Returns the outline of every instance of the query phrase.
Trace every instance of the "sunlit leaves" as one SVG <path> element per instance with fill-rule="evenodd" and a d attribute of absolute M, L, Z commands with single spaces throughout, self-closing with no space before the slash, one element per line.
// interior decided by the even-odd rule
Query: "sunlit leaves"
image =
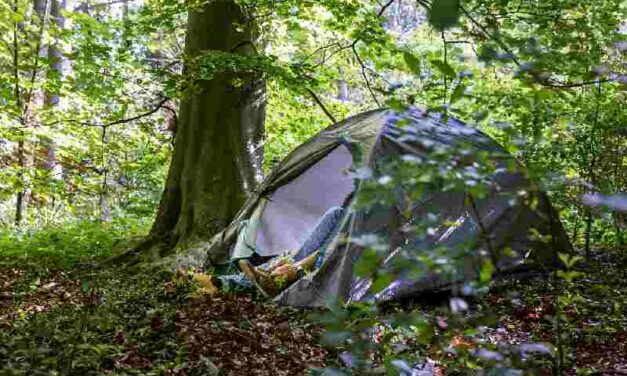
<path fill-rule="evenodd" d="M 485 284 L 491 281 L 495 268 L 492 262 L 486 260 L 482 265 L 480 271 L 479 280 L 480 282 Z"/>
<path fill-rule="evenodd" d="M 454 104 L 461 99 L 462 99 L 465 93 L 466 87 L 463 83 L 459 83 L 455 88 L 452 93 L 450 99 L 450 104 Z"/>

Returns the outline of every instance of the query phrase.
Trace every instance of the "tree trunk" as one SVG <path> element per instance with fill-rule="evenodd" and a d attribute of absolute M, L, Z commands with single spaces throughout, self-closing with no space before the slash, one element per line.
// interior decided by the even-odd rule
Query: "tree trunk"
<path fill-rule="evenodd" d="M 18 34 L 24 31 L 23 25 L 16 20 L 14 25 L 13 42 L 13 64 L 15 84 L 14 92 L 17 108 L 21 115 L 21 125 L 25 128 L 31 126 L 35 118 L 33 108 L 37 106 L 40 102 L 39 100 L 41 96 L 34 86 L 38 76 L 40 59 L 47 55 L 47 47 L 44 41 L 44 32 L 47 20 L 48 0 L 33 0 L 33 7 L 34 14 L 30 22 L 38 32 L 33 36 L 36 38 L 35 47 L 33 54 L 34 65 L 30 71 L 28 80 L 31 87 L 25 90 L 20 87 Z M 15 226 L 19 228 L 25 214 L 28 202 L 29 190 L 28 176 L 25 172 L 27 168 L 27 155 L 25 136 L 25 132 L 20 130 L 17 151 L 17 157 L 19 169 L 18 176 L 18 181 L 22 185 L 16 195 L 15 218 Z M 13 1 L 13 11 L 18 12 L 18 1 Z"/>
<path fill-rule="evenodd" d="M 63 54 L 62 47 L 59 42 L 60 37 L 50 44 L 48 51 L 48 56 L 50 63 L 50 67 L 49 74 L 56 76 L 57 79 L 63 79 L 65 75 L 65 68 L 66 60 Z M 66 8 L 66 0 L 52 0 L 50 8 L 50 23 L 55 26 L 58 33 L 65 28 L 65 19 L 63 12 Z M 59 93 L 53 92 L 47 92 L 45 104 L 49 106 L 60 106 L 60 98 Z"/>
<path fill-rule="evenodd" d="M 201 80 L 195 83 L 198 89 L 182 98 L 173 154 L 164 191 L 151 234 L 155 238 L 167 240 L 170 247 L 184 248 L 192 242 L 210 238 L 232 220 L 248 194 L 253 191 L 262 178 L 263 143 L 265 108 L 265 83 L 258 74 L 248 72 L 224 71 L 215 74 L 211 80 Z M 256 54 L 255 43 L 258 36 L 256 27 L 239 6 L 233 0 L 213 0 L 197 11 L 189 11 L 185 52 L 186 57 L 193 59 L 203 51 L 212 50 L 249 55 Z M 188 62 L 183 70 L 189 74 L 193 69 Z"/>
<path fill-rule="evenodd" d="M 62 46 L 60 42 L 60 36 L 52 40 L 48 48 L 49 69 L 48 72 L 49 79 L 63 80 L 65 76 L 65 70 L 66 60 L 63 54 Z M 53 181 L 62 179 L 63 175 L 62 167 L 58 162 L 56 158 L 56 144 L 54 139 L 51 138 L 44 141 L 44 152 L 45 158 L 43 166 L 50 174 L 50 179 Z M 63 14 L 66 8 L 66 0 L 52 0 L 50 6 L 50 23 L 54 31 L 50 34 L 58 36 L 65 27 L 65 17 Z M 62 106 L 60 93 L 53 91 L 47 91 L 45 94 L 45 100 L 44 105 L 50 108 L 54 108 Z M 52 203 L 54 204 L 54 192 Z"/>
<path fill-rule="evenodd" d="M 108 164 L 107 139 L 107 127 L 103 126 L 101 128 L 101 141 L 100 172 L 102 175 L 102 181 L 100 187 L 99 198 L 100 218 L 102 222 L 110 222 L 112 218 L 111 210 L 109 200 L 108 172 L 109 162 Z"/>

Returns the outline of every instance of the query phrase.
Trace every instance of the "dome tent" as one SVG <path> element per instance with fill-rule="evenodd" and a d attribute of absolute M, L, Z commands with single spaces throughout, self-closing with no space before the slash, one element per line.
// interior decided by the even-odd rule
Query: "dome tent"
<path fill-rule="evenodd" d="M 318 269 L 294 283 L 274 299 L 281 304 L 301 306 L 321 306 L 333 299 L 349 301 L 402 299 L 476 277 L 488 259 L 500 275 L 531 269 L 550 270 L 556 266 L 556 252 L 570 252 L 569 241 L 546 196 L 525 177 L 524 168 L 491 138 L 451 117 L 444 119 L 439 115 L 412 108 L 400 113 L 387 109 L 371 111 L 350 118 L 323 130 L 290 153 L 269 175 L 245 204 L 232 224 L 214 238 L 208 252 L 210 263 L 216 265 L 253 254 L 265 257 L 277 255 L 287 250 L 299 249 L 321 216 L 330 208 L 350 202 L 337 232 L 325 246 L 323 263 Z M 359 197 L 367 182 L 360 174 L 381 171 L 388 161 L 400 160 L 418 164 L 429 163 L 433 151 L 445 149 L 452 173 L 458 175 L 481 164 L 490 165 L 491 171 L 483 181 L 487 187 L 487 195 L 473 199 L 466 190 L 431 189 L 411 198 L 404 197 L 395 187 L 391 188 L 394 203 L 374 209 L 357 208 L 350 197 Z M 403 258 L 419 264 L 421 259 L 406 256 L 416 249 L 427 255 L 450 249 L 462 249 L 463 266 L 450 277 L 428 271 L 419 277 L 409 273 L 395 274 L 395 279 L 374 295 L 369 292 L 370 279 L 355 276 L 354 266 L 367 245 L 363 243 L 364 235 L 374 235 L 384 238 L 388 246 L 381 249 L 384 268 Z M 433 215 L 441 223 L 424 236 L 416 237 L 403 228 Z M 417 186 L 422 183 L 410 181 Z"/>

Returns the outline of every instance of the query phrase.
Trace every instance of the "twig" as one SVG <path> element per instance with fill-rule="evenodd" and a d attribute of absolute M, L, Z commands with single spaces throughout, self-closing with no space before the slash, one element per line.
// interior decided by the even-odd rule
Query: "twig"
<path fill-rule="evenodd" d="M 10 54 L 13 54 L 13 48 L 10 43 L 10 42 L 5 40 L 1 38 L 0 37 L 0 41 L 5 45 L 7 49 Z"/>
<path fill-rule="evenodd" d="M 565 82 L 554 82 L 556 81 L 551 82 L 550 78 L 543 81 L 536 81 L 544 86 L 556 88 L 573 88 L 584 87 L 597 84 L 610 82 L 614 82 L 617 80 L 608 78 L 606 79 L 602 79 L 587 81 L 577 82 L 573 83 Z"/>
<path fill-rule="evenodd" d="M 20 85 L 19 64 L 18 38 L 19 24 L 16 18 L 14 21 L 13 38 L 13 55 L 14 75 L 15 83 L 14 88 L 17 111 L 22 111 L 21 123 L 22 127 L 26 125 L 22 106 Z M 24 151 L 24 140 L 20 137 L 18 144 L 18 153 L 19 167 L 17 177 L 18 175 L 18 181 L 22 182 L 24 175 L 23 169 L 25 168 L 23 155 Z M 19 228 L 22 217 L 22 204 L 24 193 L 24 188 L 23 190 L 18 191 L 16 196 L 15 227 Z M 14 0 L 13 5 L 13 10 L 17 15 L 18 7 L 18 0 Z M 22 131 L 19 131 L 20 135 L 24 135 Z"/>
<path fill-rule="evenodd" d="M 311 57 L 332 47 L 337 46 L 341 49 L 342 49 L 342 47 L 339 42 L 334 42 L 321 47 L 320 47 L 316 49 L 312 52 L 310 53 L 301 60 L 300 60 L 299 64 L 303 64 L 308 61 Z M 322 59 L 325 60 L 327 59 Z"/>
<path fill-rule="evenodd" d="M 326 115 L 334 124 L 337 123 L 337 122 L 335 118 L 328 110 L 323 103 L 319 98 L 311 89 L 307 88 L 307 92 L 311 95 L 315 102 L 319 105 L 322 110 Z"/>
<path fill-rule="evenodd" d="M 594 120 L 590 134 L 590 140 L 588 145 L 590 158 L 589 162 L 588 183 L 592 186 L 596 185 L 594 170 L 596 163 L 596 156 L 594 144 L 595 144 L 596 129 L 598 123 L 600 106 L 601 84 L 599 83 L 597 88 L 596 105 Z M 592 211 L 590 207 L 587 210 L 586 226 L 585 241 L 585 253 L 586 257 L 590 258 L 590 243 L 592 231 Z"/>
<path fill-rule="evenodd" d="M 115 4 L 120 3 L 127 3 L 135 1 L 133 0 L 111 0 L 113 1 L 98 3 L 91 5 L 92 8 L 104 7 Z"/>
<path fill-rule="evenodd" d="M 512 61 L 517 65 L 520 66 L 521 64 L 516 58 L 512 50 L 499 38 L 495 36 L 487 30 L 487 28 L 482 25 L 470 15 L 470 13 L 460 4 L 459 8 L 466 17 L 470 20 L 472 24 L 479 28 L 484 35 L 491 39 L 500 47 L 507 53 L 511 56 Z"/>
<path fill-rule="evenodd" d="M 377 14 L 377 17 L 381 17 L 383 14 L 396 0 L 390 0 L 384 5 L 383 5 Z"/>
<path fill-rule="evenodd" d="M 445 64 L 448 64 L 448 53 L 447 42 L 444 29 L 442 30 L 441 31 L 441 38 L 443 42 L 443 59 Z M 444 85 L 443 106 L 443 108 L 446 114 L 446 109 L 448 90 L 448 78 L 445 74 L 444 77 L 444 82 L 443 80 Z"/>
<path fill-rule="evenodd" d="M 258 53 L 257 49 L 254 43 L 250 40 L 245 40 L 238 42 L 236 45 L 231 48 L 229 52 L 233 53 L 234 52 L 241 47 L 248 45 L 251 46 L 255 54 L 259 54 Z"/>
<path fill-rule="evenodd" d="M 17 111 L 21 111 L 22 109 L 20 90 L 20 82 L 19 67 L 18 38 L 19 25 L 17 19 L 14 21 L 13 40 L 13 63 L 15 84 L 14 85 L 14 92 L 15 96 L 16 104 L 18 108 Z M 14 0 L 13 10 L 15 14 L 18 11 L 17 0 Z M 20 116 L 22 120 L 23 120 L 23 116 Z"/>
<path fill-rule="evenodd" d="M 366 73 L 366 67 L 363 61 L 359 55 L 357 51 L 355 46 L 353 44 L 352 49 L 353 53 L 361 67 L 361 72 L 362 76 L 371 95 L 376 104 L 380 107 L 381 105 L 374 92 L 372 88 L 369 80 Z"/>
<path fill-rule="evenodd" d="M 61 123 L 73 123 L 82 125 L 86 126 L 97 127 L 105 127 L 105 128 L 116 125 L 131 122 L 156 113 L 159 109 L 164 108 L 173 111 L 172 109 L 163 105 L 171 98 L 164 98 L 155 107 L 148 111 L 129 118 L 117 120 L 109 123 L 99 124 L 84 122 L 72 119 L 68 119 L 58 120 L 54 122 L 42 125 L 46 126 L 50 126 L 55 125 Z"/>
<path fill-rule="evenodd" d="M 316 67 L 322 65 L 332 57 L 338 53 L 343 51 L 347 49 L 354 49 L 357 44 L 362 40 L 362 36 L 358 36 L 349 44 L 343 46 L 336 42 L 328 45 L 324 48 L 320 48 L 316 50 L 300 62 L 303 63 L 310 59 L 313 55 L 322 51 L 327 51 L 325 50 L 334 45 L 338 45 L 338 49 L 334 51 L 328 56 L 319 64 L 316 65 Z M 380 18 L 385 12 L 396 0 L 390 0 L 385 4 L 383 5 L 377 13 L 377 17 Z"/>

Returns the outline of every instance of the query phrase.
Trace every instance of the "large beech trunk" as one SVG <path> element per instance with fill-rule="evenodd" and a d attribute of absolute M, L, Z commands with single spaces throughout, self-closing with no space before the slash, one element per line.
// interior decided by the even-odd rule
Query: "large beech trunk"
<path fill-rule="evenodd" d="M 265 104 L 265 82 L 256 73 L 225 71 L 216 74 L 212 79 L 196 82 L 194 90 L 182 98 L 173 154 L 165 188 L 151 234 L 153 239 L 166 240 L 170 250 L 177 245 L 181 248 L 194 241 L 209 239 L 231 221 L 248 194 L 261 179 L 262 169 Z M 203 51 L 214 50 L 249 55 L 256 54 L 255 44 L 257 35 L 255 26 L 239 6 L 230 0 L 212 0 L 201 9 L 189 12 L 185 51 L 187 59 L 193 59 Z M 183 71 L 189 74 L 195 69 L 188 63 Z"/>

